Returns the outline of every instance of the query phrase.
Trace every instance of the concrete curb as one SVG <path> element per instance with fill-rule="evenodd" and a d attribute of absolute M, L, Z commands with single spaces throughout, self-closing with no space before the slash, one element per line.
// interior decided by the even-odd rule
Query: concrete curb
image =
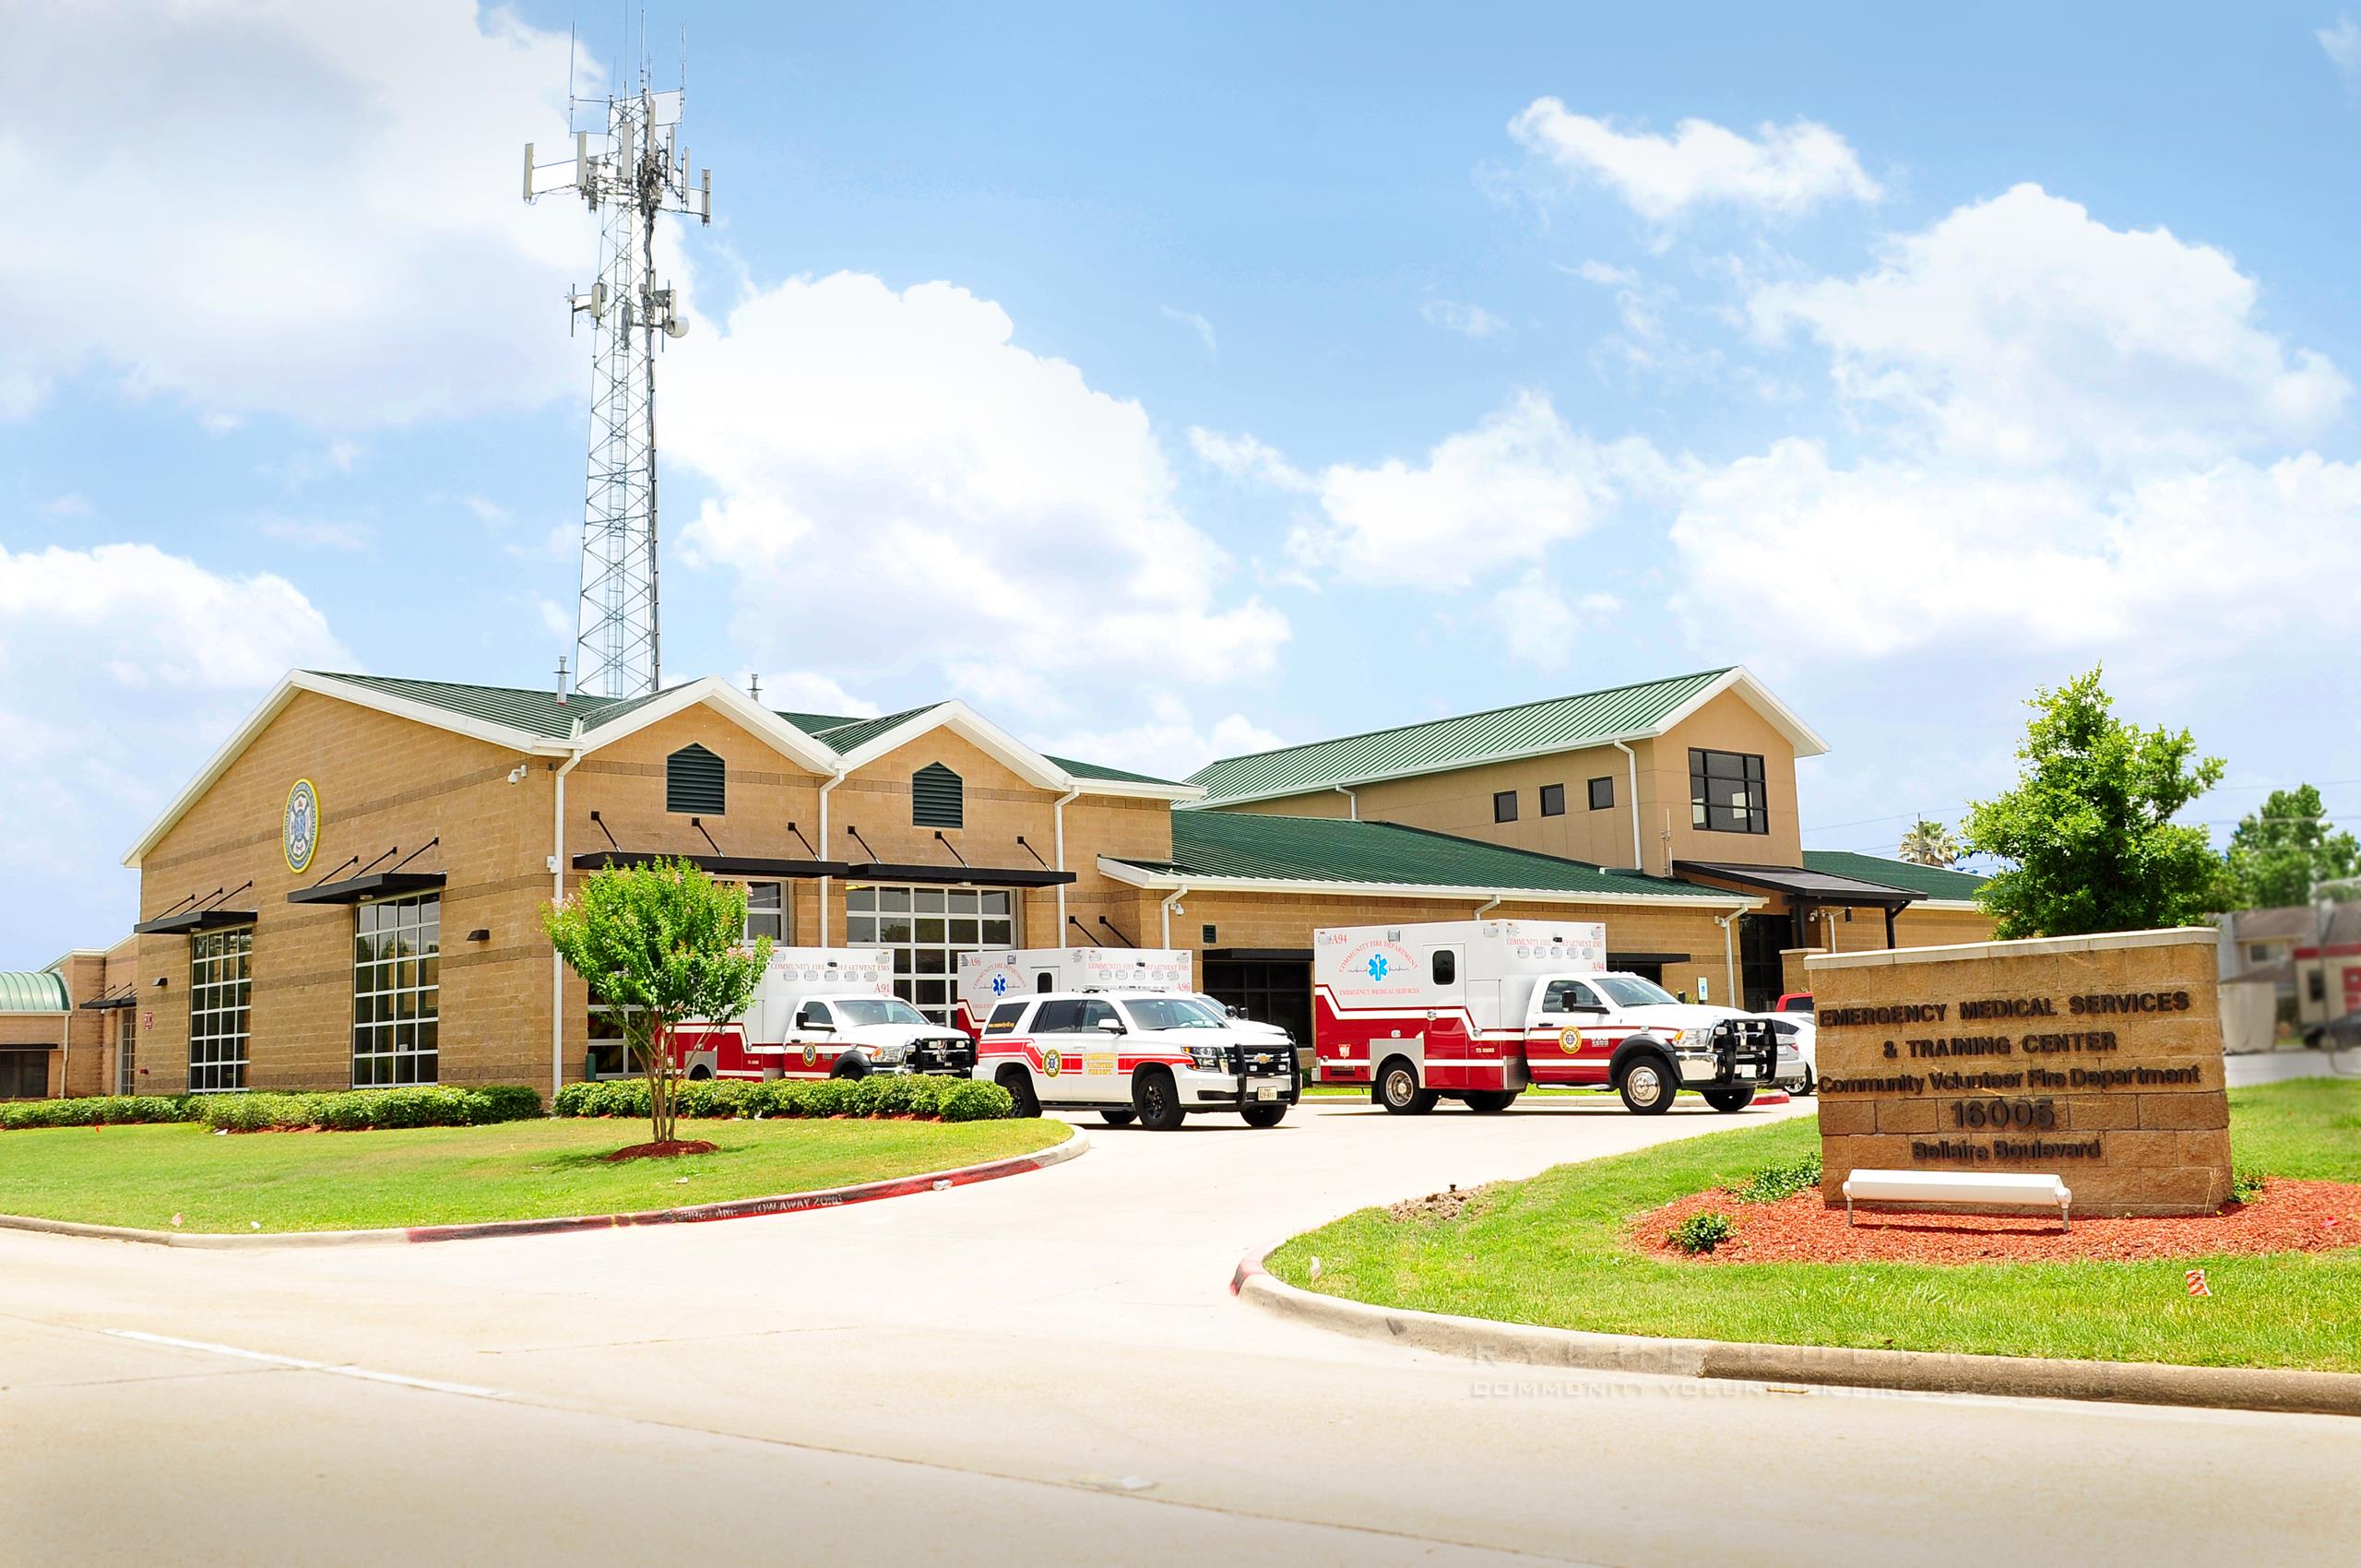
<path fill-rule="evenodd" d="M 197 1249 L 305 1248 L 430 1242 L 705 1222 L 807 1212 L 966 1185 L 1044 1170 L 1079 1157 L 1090 1147 L 1083 1128 L 1072 1127 L 1069 1138 L 1039 1152 L 953 1169 L 801 1194 L 729 1200 L 674 1208 L 592 1216 L 564 1217 L 397 1229 L 257 1233 L 198 1233 L 113 1227 L 0 1214 L 0 1228 L 70 1236 Z"/>
<path fill-rule="evenodd" d="M 1232 1293 L 1264 1310 L 1326 1330 L 1469 1360 L 1681 1377 L 2024 1397 L 2060 1398 L 2274 1412 L 2361 1416 L 2361 1374 L 2276 1369 L 2241 1369 L 1676 1339 L 1575 1331 L 1375 1306 L 1303 1290 L 1267 1273 L 1260 1249 L 1242 1259 L 1230 1281 Z"/>

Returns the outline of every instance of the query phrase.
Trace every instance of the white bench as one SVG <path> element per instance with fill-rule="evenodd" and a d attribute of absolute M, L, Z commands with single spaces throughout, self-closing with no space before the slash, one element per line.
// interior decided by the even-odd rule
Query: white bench
<path fill-rule="evenodd" d="M 1962 1172 L 1925 1170 L 1856 1170 L 1844 1182 L 1848 1227 L 1852 1225 L 1854 1200 L 1882 1202 L 1927 1202 L 2058 1207 L 2062 1228 L 2070 1231 L 2070 1191 L 2060 1177 L 2054 1174 Z"/>

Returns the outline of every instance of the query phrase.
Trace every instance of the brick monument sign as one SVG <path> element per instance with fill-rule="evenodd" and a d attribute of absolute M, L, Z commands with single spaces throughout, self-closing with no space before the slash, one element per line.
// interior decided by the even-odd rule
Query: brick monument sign
<path fill-rule="evenodd" d="M 2217 933 L 2210 929 L 2180 929 L 1807 956 L 1818 1022 L 1817 1063 L 1826 1199 L 1841 1204 L 1843 1179 L 1856 1169 L 2055 1172 L 2068 1183 L 2076 1215 L 2211 1214 L 2230 1197 L 2231 1160 L 2217 986 Z"/>

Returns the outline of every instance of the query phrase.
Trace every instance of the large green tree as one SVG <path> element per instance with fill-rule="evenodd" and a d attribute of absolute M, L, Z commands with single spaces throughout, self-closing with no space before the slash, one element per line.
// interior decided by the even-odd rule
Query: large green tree
<path fill-rule="evenodd" d="M 2259 811 L 2243 817 L 2231 837 L 2227 858 L 2239 908 L 2277 907 L 2308 902 L 2319 884 L 2350 878 L 2361 873 L 2361 844 L 2351 832 L 2331 831 L 2319 790 L 2306 783 L 2292 790 L 2272 791 Z"/>
<path fill-rule="evenodd" d="M 677 1064 L 661 1042 L 685 1019 L 730 1019 L 749 1005 L 770 956 L 771 939 L 745 940 L 746 896 L 742 886 L 718 882 L 686 861 L 658 861 L 627 867 L 607 866 L 588 875 L 572 896 L 543 909 L 543 924 L 556 951 L 585 980 L 594 1002 L 616 1009 L 630 1053 L 649 1086 L 652 1137 L 660 1144 L 674 1138 Z"/>
<path fill-rule="evenodd" d="M 2236 894 L 2204 828 L 2173 822 L 2175 814 L 2218 781 L 2225 766 L 2220 758 L 2200 757 L 2189 731 L 2142 730 L 2118 718 L 2096 668 L 2056 690 L 2039 689 L 2029 704 L 2035 711 L 2021 748 L 2018 785 L 1994 800 L 1973 803 L 1964 825 L 1970 849 L 2005 861 L 1978 896 L 2000 939 L 2184 925 L 2229 907 Z"/>

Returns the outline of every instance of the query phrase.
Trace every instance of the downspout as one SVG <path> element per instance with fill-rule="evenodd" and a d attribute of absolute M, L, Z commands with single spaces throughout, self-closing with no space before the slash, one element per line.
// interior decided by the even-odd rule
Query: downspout
<path fill-rule="evenodd" d="M 1477 908 L 1471 918 L 1479 921 L 1490 910 L 1504 901 L 1505 894 L 1496 894 Z"/>
<path fill-rule="evenodd" d="M 1053 802 L 1054 869 L 1062 873 L 1067 870 L 1062 819 L 1063 807 L 1083 793 L 1083 787 L 1077 783 Z M 1067 923 L 1066 883 L 1061 882 L 1055 889 L 1057 929 L 1062 943 Z"/>
<path fill-rule="evenodd" d="M 1346 795 L 1348 802 L 1348 820 L 1358 821 L 1358 799 L 1356 791 L 1342 785 L 1331 786 L 1334 791 Z"/>
<path fill-rule="evenodd" d="M 71 1039 L 71 1024 L 73 1016 L 73 1004 L 69 991 L 67 1009 L 61 1022 L 61 1055 L 58 1098 L 66 1098 L 69 1094 Z"/>
<path fill-rule="evenodd" d="M 1632 840 L 1633 869 L 1645 872 L 1642 850 L 1642 836 L 1637 786 L 1636 754 L 1624 742 L 1616 741 L 1608 742 L 1626 755 L 1627 761 L 1627 792 Z"/>
<path fill-rule="evenodd" d="M 1726 996 L 1730 999 L 1726 1004 L 1743 1009 L 1743 998 L 1736 980 L 1733 930 L 1734 922 L 1747 910 L 1742 907 L 1724 916 L 1714 917 L 1724 932 L 1726 965 Z"/>
<path fill-rule="evenodd" d="M 818 795 L 819 823 L 819 840 L 824 856 L 831 840 L 829 835 L 829 796 L 832 790 L 845 781 L 848 775 L 846 770 L 839 768 L 833 772 L 828 781 L 820 788 Z M 819 909 L 818 945 L 825 949 L 829 941 L 829 907 L 833 879 L 823 875 L 819 880 Z"/>
<path fill-rule="evenodd" d="M 565 895 L 564 808 L 566 776 L 582 759 L 586 751 L 579 745 L 581 720 L 575 719 L 568 741 L 574 748 L 554 772 L 552 852 L 550 864 L 553 881 L 553 904 L 562 904 Z M 564 1086 L 564 963 L 552 945 L 552 974 L 551 1057 L 552 1107 Z"/>
<path fill-rule="evenodd" d="M 1160 909 L 1161 924 L 1161 933 L 1160 945 L 1169 950 L 1171 946 L 1170 922 L 1175 905 L 1189 890 L 1184 886 L 1173 889 L 1161 902 Z"/>

